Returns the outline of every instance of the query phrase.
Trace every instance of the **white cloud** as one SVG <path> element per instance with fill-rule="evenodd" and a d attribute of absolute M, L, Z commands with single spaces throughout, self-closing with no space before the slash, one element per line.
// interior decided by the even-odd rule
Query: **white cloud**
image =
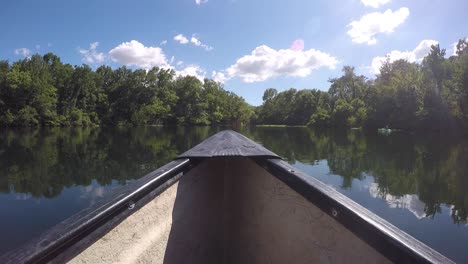
<path fill-rule="evenodd" d="M 392 0 L 361 0 L 362 4 L 366 5 L 364 6 L 369 6 L 374 8 L 378 8 L 379 6 L 384 5 L 390 2 Z"/>
<path fill-rule="evenodd" d="M 109 51 L 109 55 L 114 62 L 118 62 L 130 66 L 134 65 L 141 68 L 148 69 L 154 67 L 171 68 L 168 63 L 166 59 L 165 55 L 160 47 L 146 47 L 141 43 L 135 40 L 129 42 L 125 42 L 121 44 Z"/>
<path fill-rule="evenodd" d="M 370 68 L 372 73 L 376 74 L 380 74 L 380 68 L 387 58 L 388 57 L 391 62 L 401 59 L 407 60 L 409 62 L 421 62 L 424 57 L 429 53 L 432 45 L 438 44 L 438 42 L 434 40 L 422 40 L 414 50 L 410 51 L 404 51 L 394 50 L 384 56 L 373 57 Z"/>
<path fill-rule="evenodd" d="M 215 81 L 217 82 L 224 83 L 227 79 L 227 78 L 223 72 L 221 72 L 213 71 L 212 74 L 211 78 Z"/>
<path fill-rule="evenodd" d="M 105 60 L 105 56 L 104 53 L 100 52 L 97 52 L 97 48 L 99 44 L 99 42 L 93 42 L 95 43 L 91 43 L 89 48 L 88 50 L 84 49 L 79 49 L 79 53 L 81 54 L 83 58 L 82 59 L 83 62 L 92 64 L 93 63 L 100 63 L 104 61 Z"/>
<path fill-rule="evenodd" d="M 175 36 L 174 39 L 176 41 L 180 43 L 181 44 L 186 44 L 190 41 L 182 34 L 179 34 Z"/>
<path fill-rule="evenodd" d="M 160 42 L 160 46 L 163 46 L 167 44 L 167 40 L 164 40 Z"/>
<path fill-rule="evenodd" d="M 452 54 L 450 55 L 455 56 L 457 55 L 457 48 L 458 40 L 456 43 L 455 41 L 452 45 Z"/>
<path fill-rule="evenodd" d="M 181 70 L 176 70 L 176 75 L 177 77 L 186 76 L 193 76 L 197 78 L 201 81 L 203 82 L 206 75 L 206 71 L 199 66 L 197 65 L 190 65 Z"/>
<path fill-rule="evenodd" d="M 192 36 L 190 40 L 190 42 L 196 46 L 199 46 L 203 48 L 208 51 L 212 50 L 214 48 L 212 47 L 202 43 L 199 39 L 194 36 Z"/>
<path fill-rule="evenodd" d="M 200 46 L 201 45 L 201 41 L 196 38 L 193 36 L 192 36 L 190 41 L 192 41 L 190 42 L 197 46 Z"/>
<path fill-rule="evenodd" d="M 14 52 L 16 55 L 20 55 L 24 57 L 25 57 L 29 56 L 31 52 L 30 51 L 28 48 L 17 48 L 19 49 L 15 49 Z"/>
<path fill-rule="evenodd" d="M 457 56 L 457 49 L 458 41 L 457 41 L 453 43 L 452 46 L 452 51 L 451 56 Z M 467 45 L 466 44 L 462 44 L 462 47 L 461 47 L 463 51 L 465 49 Z M 466 40 L 465 38 L 464 40 Z"/>
<path fill-rule="evenodd" d="M 312 71 L 323 67 L 327 67 L 334 70 L 338 60 L 334 57 L 326 53 L 313 49 L 300 51 L 296 51 L 289 49 L 284 49 L 276 50 L 264 45 L 254 49 L 250 55 L 246 55 L 238 59 L 236 63 L 227 68 L 222 74 L 217 73 L 217 78 L 227 80 L 234 77 L 238 77 L 243 81 L 249 83 L 263 81 L 272 78 L 282 76 L 305 77 L 311 74 Z"/>
<path fill-rule="evenodd" d="M 176 73 L 176 77 L 189 76 L 194 76 L 203 82 L 206 75 L 206 71 L 198 65 L 191 65 L 179 70 L 171 65 L 175 62 L 175 58 L 173 55 L 168 62 L 163 51 L 160 47 L 147 47 L 135 40 L 122 43 L 108 52 L 112 60 L 119 63 L 130 66 L 136 66 L 145 69 L 150 69 L 153 67 L 158 67 L 166 69 L 173 69 Z M 178 61 L 175 65 L 181 66 L 184 62 Z"/>
<path fill-rule="evenodd" d="M 196 5 L 200 5 L 208 2 L 208 0 L 195 0 Z"/>
<path fill-rule="evenodd" d="M 174 39 L 175 40 L 181 44 L 185 45 L 186 44 L 190 42 L 192 44 L 196 46 L 204 48 L 207 51 L 213 50 L 213 47 L 207 45 L 201 42 L 200 39 L 195 36 L 195 33 L 190 39 L 190 40 L 182 34 L 179 34 L 175 36 Z"/>
<path fill-rule="evenodd" d="M 406 20 L 410 13 L 409 9 L 407 7 L 403 7 L 394 12 L 390 8 L 383 13 L 377 12 L 370 13 L 363 16 L 357 21 L 353 21 L 347 26 L 351 28 L 346 33 L 351 37 L 353 42 L 358 43 L 367 43 L 368 45 L 372 45 L 377 43 L 376 35 L 382 33 L 386 33 L 388 34 L 394 32 L 394 30 Z"/>

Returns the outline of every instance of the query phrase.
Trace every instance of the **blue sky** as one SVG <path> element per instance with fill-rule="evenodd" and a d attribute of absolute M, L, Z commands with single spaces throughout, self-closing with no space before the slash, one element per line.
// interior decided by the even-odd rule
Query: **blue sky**
<path fill-rule="evenodd" d="M 126 65 L 132 68 L 166 67 L 175 69 L 178 75 L 193 75 L 211 78 L 224 82 L 224 88 L 244 97 L 250 104 L 259 105 L 265 88 L 273 87 L 281 91 L 292 87 L 297 89 L 312 88 L 327 90 L 329 86 L 328 78 L 340 76 L 343 65 L 354 65 L 358 73 L 373 77 L 382 59 L 388 54 L 392 60 L 402 58 L 417 62 L 426 54 L 431 44 L 438 43 L 451 55 L 453 45 L 457 40 L 468 36 L 467 18 L 468 0 L 405 1 L 401 0 L 325 0 L 321 1 L 301 0 L 280 1 L 268 0 L 206 0 L 84 1 L 33 1 L 2 1 L 0 15 L 4 24 L 0 46 L 0 58 L 15 61 L 36 53 L 52 52 L 61 57 L 63 62 L 75 65 L 85 63 L 95 68 L 104 63 L 114 68 Z"/>

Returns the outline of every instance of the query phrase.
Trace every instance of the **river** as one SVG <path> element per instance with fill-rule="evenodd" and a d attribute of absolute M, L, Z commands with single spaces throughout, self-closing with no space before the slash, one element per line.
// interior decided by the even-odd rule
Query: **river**
<path fill-rule="evenodd" d="M 306 128 L 256 127 L 240 129 L 243 134 L 260 143 L 282 157 L 295 167 L 324 182 L 403 230 L 457 262 L 468 262 L 468 224 L 468 140 L 445 135 L 416 135 L 399 131 L 384 135 L 359 131 L 319 131 Z M 82 209 L 109 195 L 116 189 L 147 174 L 223 128 L 219 127 L 139 127 L 135 128 L 54 128 L 32 129 L 4 129 L 0 131 L 0 235 L 0 253 L 11 250 Z"/>

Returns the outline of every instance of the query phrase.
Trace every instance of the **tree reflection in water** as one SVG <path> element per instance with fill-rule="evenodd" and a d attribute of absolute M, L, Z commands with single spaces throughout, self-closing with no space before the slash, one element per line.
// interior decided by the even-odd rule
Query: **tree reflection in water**
<path fill-rule="evenodd" d="M 0 133 L 0 191 L 4 193 L 12 192 L 29 194 L 35 197 L 41 197 L 52 198 L 58 196 L 64 188 L 77 185 L 88 186 L 94 181 L 101 185 L 108 185 L 115 181 L 120 184 L 124 184 L 128 181 L 136 179 L 165 164 L 182 152 L 217 131 L 208 127 L 184 128 L 138 127 L 130 128 L 102 129 L 98 128 L 65 128 L 14 130 L 7 130 Z"/>
<path fill-rule="evenodd" d="M 347 189 L 352 187 L 353 180 L 361 180 L 367 175 L 373 176 L 375 180 L 374 195 L 400 203 L 414 195 L 424 203 L 424 217 L 432 217 L 441 212 L 441 204 L 451 205 L 451 217 L 455 223 L 466 223 L 468 208 L 468 163 L 466 157 L 468 157 L 468 140 L 446 135 L 413 135 L 402 132 L 393 133 L 387 136 L 359 131 L 321 131 L 304 128 L 258 128 L 248 130 L 246 134 L 281 156 L 291 163 L 298 162 L 314 165 L 321 160 L 326 160 L 331 174 L 342 176 L 341 188 Z"/>
<path fill-rule="evenodd" d="M 357 131 L 321 131 L 304 128 L 278 128 L 259 127 L 241 129 L 241 132 L 275 152 L 292 164 L 303 166 L 313 175 L 325 180 L 333 178 L 339 181 L 335 186 L 345 193 L 354 195 L 356 190 L 367 184 L 368 193 L 353 198 L 396 225 L 442 252 L 457 259 L 465 259 L 463 245 L 451 242 L 455 238 L 465 241 L 468 236 L 462 229 L 453 229 L 466 223 L 468 208 L 468 161 L 468 141 L 455 137 L 410 135 L 403 132 L 393 133 L 387 136 Z M 130 128 L 66 128 L 7 130 L 0 131 L 0 232 L 0 253 L 18 246 L 106 195 L 112 195 L 113 190 L 154 170 L 223 128 L 208 127 L 134 127 Z M 391 208 L 406 208 L 418 218 L 405 216 L 405 211 L 386 211 L 382 215 L 382 204 L 375 204 L 372 197 L 382 198 Z M 445 214 L 449 209 L 452 220 Z"/>
<path fill-rule="evenodd" d="M 410 135 L 400 131 L 387 136 L 365 133 L 361 131 L 321 131 L 304 128 L 259 128 L 243 128 L 242 133 L 259 142 L 292 163 L 297 161 L 313 165 L 322 160 L 326 160 L 331 173 L 342 177 L 342 188 L 351 188 L 354 179 L 361 180 L 367 175 L 374 176 L 376 184 L 373 193 L 377 196 L 388 199 L 402 199 L 407 195 L 415 195 L 425 204 L 424 211 L 426 217 L 432 217 L 441 211 L 441 204 L 452 205 L 452 217 L 455 223 L 466 222 L 468 209 L 468 178 L 467 171 L 468 141 L 454 137 Z M 182 152 L 222 129 L 213 127 L 138 127 L 134 128 L 64 128 L 13 130 L 0 131 L 0 192 L 22 194 L 34 197 L 53 198 L 59 196 L 64 189 L 74 186 L 91 186 L 93 181 L 102 186 L 114 183 L 123 184 L 138 178 L 168 162 Z"/>

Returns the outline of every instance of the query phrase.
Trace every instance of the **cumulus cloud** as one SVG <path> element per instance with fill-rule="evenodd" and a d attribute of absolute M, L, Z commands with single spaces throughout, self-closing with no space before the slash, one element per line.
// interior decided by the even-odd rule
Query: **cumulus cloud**
<path fill-rule="evenodd" d="M 227 80 L 227 78 L 223 72 L 212 71 L 212 75 L 211 77 L 214 81 L 218 82 L 223 83 Z"/>
<path fill-rule="evenodd" d="M 361 3 L 365 5 L 365 6 L 369 6 L 374 8 L 378 8 L 379 6 L 384 5 L 390 2 L 392 0 L 361 0 Z"/>
<path fill-rule="evenodd" d="M 215 77 L 219 80 L 227 80 L 234 77 L 238 77 L 244 82 L 250 83 L 255 82 L 264 81 L 271 78 L 282 76 L 305 77 L 311 74 L 312 71 L 323 67 L 327 67 L 333 70 L 338 62 L 336 58 L 326 53 L 313 49 L 298 51 L 287 49 L 282 49 L 276 50 L 265 45 L 263 45 L 254 49 L 250 55 L 246 55 L 240 58 L 223 72 L 213 74 L 213 78 Z"/>
<path fill-rule="evenodd" d="M 104 61 L 105 59 L 105 57 L 104 53 L 101 52 L 97 52 L 97 48 L 99 44 L 99 42 L 93 42 L 95 43 L 91 43 L 89 48 L 88 50 L 84 49 L 79 49 L 79 53 L 82 55 L 82 61 L 86 63 L 92 64 L 93 63 L 100 63 Z"/>
<path fill-rule="evenodd" d="M 190 40 L 190 42 L 196 46 L 202 47 L 203 48 L 208 51 L 212 50 L 214 48 L 212 47 L 202 43 L 199 39 L 194 36 L 192 36 Z"/>
<path fill-rule="evenodd" d="M 16 55 L 20 55 L 24 57 L 25 57 L 29 56 L 31 52 L 30 51 L 28 48 L 17 48 L 19 49 L 15 49 L 14 52 Z"/>
<path fill-rule="evenodd" d="M 429 53 L 432 45 L 438 44 L 438 42 L 434 40 L 422 40 L 417 46 L 416 48 L 410 51 L 404 51 L 394 50 L 384 56 L 373 57 L 370 68 L 372 73 L 376 74 L 380 74 L 380 68 L 385 61 L 389 58 L 390 62 L 393 62 L 397 60 L 403 59 L 409 62 L 421 62 L 424 57 Z"/>
<path fill-rule="evenodd" d="M 394 12 L 390 9 L 389 9 L 382 13 L 378 12 L 369 13 L 361 17 L 359 20 L 353 21 L 347 26 L 351 28 L 346 33 L 351 37 L 353 42 L 361 44 L 366 42 L 369 46 L 377 43 L 376 35 L 382 33 L 386 33 L 388 34 L 394 32 L 394 30 L 406 20 L 410 13 L 409 9 L 406 7 L 402 7 Z"/>
<path fill-rule="evenodd" d="M 175 36 L 174 39 L 176 41 L 180 43 L 181 44 L 186 44 L 190 41 L 182 34 L 179 34 Z"/>
<path fill-rule="evenodd" d="M 183 62 L 181 61 L 176 62 L 177 68 L 172 65 L 175 61 L 175 57 L 173 55 L 168 61 L 163 51 L 160 47 L 147 47 L 135 40 L 123 43 L 109 51 L 109 55 L 114 62 L 120 63 L 129 66 L 134 66 L 145 69 L 150 69 L 154 67 L 158 67 L 166 69 L 172 69 L 176 72 L 176 77 L 189 76 L 194 76 L 203 82 L 206 75 L 206 71 L 198 65 L 189 65 L 183 68 L 178 68 L 182 66 Z"/>
<path fill-rule="evenodd" d="M 176 70 L 176 75 L 177 77 L 184 76 L 193 76 L 197 78 L 201 81 L 203 82 L 204 79 L 206 75 L 206 71 L 199 66 L 197 65 L 190 65 L 181 70 Z"/>
<path fill-rule="evenodd" d="M 200 5 L 208 2 L 208 0 L 195 0 L 196 5 Z"/>
<path fill-rule="evenodd" d="M 301 39 L 296 39 L 296 41 L 295 39 L 291 45 L 290 49 L 296 51 L 302 51 L 304 48 L 304 41 Z"/>
<path fill-rule="evenodd" d="M 141 68 L 148 69 L 155 67 L 170 68 L 165 56 L 165 55 L 160 47 L 146 47 L 141 43 L 135 40 L 131 40 L 130 42 L 125 42 L 121 44 L 109 51 L 109 54 L 112 60 L 119 63 L 130 66 L 136 66 Z"/>

